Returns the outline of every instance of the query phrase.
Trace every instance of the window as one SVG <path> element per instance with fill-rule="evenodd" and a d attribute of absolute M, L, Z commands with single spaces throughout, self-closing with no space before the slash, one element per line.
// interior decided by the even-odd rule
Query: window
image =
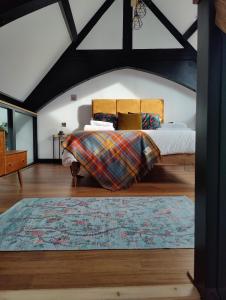
<path fill-rule="evenodd" d="M 16 138 L 16 150 L 27 150 L 27 163 L 29 164 L 34 162 L 33 133 L 33 117 L 19 112 L 15 112 L 14 126 L 15 130 Z"/>

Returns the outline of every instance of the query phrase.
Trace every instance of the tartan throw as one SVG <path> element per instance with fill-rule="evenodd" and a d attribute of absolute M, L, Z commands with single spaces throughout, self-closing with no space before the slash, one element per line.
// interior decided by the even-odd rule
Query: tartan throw
<path fill-rule="evenodd" d="M 100 131 L 75 131 L 63 142 L 63 147 L 73 154 L 74 156 L 81 164 L 100 184 L 104 188 L 114 191 L 126 188 L 133 184 L 137 180 L 146 175 L 152 168 L 154 163 L 160 157 L 160 152 L 158 148 L 151 138 L 148 135 L 141 131 L 134 131 L 110 131 L 106 132 Z"/>

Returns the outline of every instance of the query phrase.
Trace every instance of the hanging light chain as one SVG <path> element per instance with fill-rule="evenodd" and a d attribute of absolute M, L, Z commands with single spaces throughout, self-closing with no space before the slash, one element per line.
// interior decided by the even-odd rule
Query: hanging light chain
<path fill-rule="evenodd" d="M 146 7 L 143 1 L 141 0 L 131 0 L 131 5 L 134 9 L 133 20 L 133 27 L 135 30 L 139 30 L 142 27 L 143 23 L 141 19 L 142 18 L 146 15 Z"/>

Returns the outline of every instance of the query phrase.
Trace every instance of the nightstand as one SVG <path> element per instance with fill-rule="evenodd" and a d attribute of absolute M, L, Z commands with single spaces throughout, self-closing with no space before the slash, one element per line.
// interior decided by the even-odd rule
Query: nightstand
<path fill-rule="evenodd" d="M 58 159 L 62 158 L 61 157 L 61 151 L 62 153 L 61 149 L 62 151 L 61 147 L 62 143 L 65 139 L 68 136 L 64 134 L 62 135 L 54 134 L 56 135 L 52 135 L 52 140 L 53 146 L 52 144 L 53 150 L 53 159 L 55 159 L 55 141 L 57 141 L 58 145 Z"/>

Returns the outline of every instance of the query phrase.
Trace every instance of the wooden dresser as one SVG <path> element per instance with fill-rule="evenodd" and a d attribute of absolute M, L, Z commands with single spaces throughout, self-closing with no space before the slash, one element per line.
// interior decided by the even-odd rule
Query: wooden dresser
<path fill-rule="evenodd" d="M 14 150 L 10 151 L 6 151 L 5 146 L 5 133 L 4 131 L 0 131 L 0 176 L 2 176 L 15 172 L 17 172 L 20 184 L 21 186 L 22 184 L 22 180 L 20 172 L 21 169 L 27 166 L 27 151 L 20 151 Z"/>

